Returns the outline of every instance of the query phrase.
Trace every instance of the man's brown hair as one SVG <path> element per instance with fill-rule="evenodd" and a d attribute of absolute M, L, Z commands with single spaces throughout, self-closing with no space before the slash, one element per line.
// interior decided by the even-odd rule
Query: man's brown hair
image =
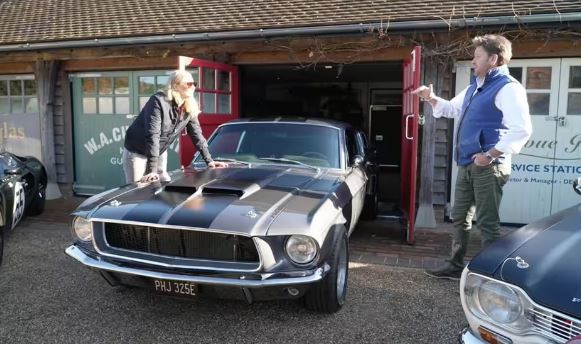
<path fill-rule="evenodd" d="M 511 42 L 503 36 L 490 34 L 489 35 L 477 36 L 472 39 L 472 43 L 474 48 L 481 47 L 490 55 L 494 54 L 498 54 L 498 64 L 499 66 L 508 64 L 512 57 L 512 48 Z"/>

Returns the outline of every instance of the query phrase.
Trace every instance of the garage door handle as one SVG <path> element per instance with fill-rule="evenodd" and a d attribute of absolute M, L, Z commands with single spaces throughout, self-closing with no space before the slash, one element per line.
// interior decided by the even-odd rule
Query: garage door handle
<path fill-rule="evenodd" d="M 408 134 L 409 124 L 409 119 L 414 117 L 414 114 L 409 114 L 411 115 L 407 115 L 405 121 L 405 133 L 406 139 L 411 140 L 413 140 L 413 136 L 409 136 Z"/>

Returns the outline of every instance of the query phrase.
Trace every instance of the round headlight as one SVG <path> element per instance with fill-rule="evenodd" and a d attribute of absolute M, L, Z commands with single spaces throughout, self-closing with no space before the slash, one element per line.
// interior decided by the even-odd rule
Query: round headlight
<path fill-rule="evenodd" d="M 499 323 L 506 324 L 515 322 L 521 314 L 523 310 L 522 302 L 517 293 L 507 286 L 493 281 L 488 281 L 482 284 L 478 292 L 478 299 L 483 311 L 491 318 Z"/>
<path fill-rule="evenodd" d="M 299 235 L 293 235 L 287 240 L 286 245 L 286 251 L 291 260 L 296 263 L 301 264 L 306 264 L 310 262 L 315 258 L 317 254 L 318 248 L 316 241 L 312 238 L 307 236 Z"/>
<path fill-rule="evenodd" d="M 90 241 L 92 238 L 92 226 L 91 222 L 81 217 L 75 217 L 73 221 L 73 230 L 78 239 L 79 239 L 83 241 Z"/>

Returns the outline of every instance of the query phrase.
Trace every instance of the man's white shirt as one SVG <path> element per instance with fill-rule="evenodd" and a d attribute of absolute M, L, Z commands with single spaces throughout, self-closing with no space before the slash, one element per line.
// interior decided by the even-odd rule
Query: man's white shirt
<path fill-rule="evenodd" d="M 510 82 L 500 89 L 495 98 L 495 105 L 503 114 L 502 124 L 508 128 L 508 131 L 495 146 L 497 150 L 503 152 L 508 159 L 510 154 L 518 154 L 532 133 L 532 126 L 527 99 L 526 91 L 520 83 L 514 82 Z M 460 119 L 462 115 L 462 104 L 467 91 L 470 85 L 449 101 L 436 96 L 432 98 L 438 101 L 433 109 L 433 116 L 437 118 L 443 117 Z M 484 82 L 484 78 L 477 78 L 477 92 Z"/>

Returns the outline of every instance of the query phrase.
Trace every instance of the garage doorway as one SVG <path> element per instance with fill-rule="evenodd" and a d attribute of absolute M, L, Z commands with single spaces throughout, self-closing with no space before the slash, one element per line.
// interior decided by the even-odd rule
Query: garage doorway
<path fill-rule="evenodd" d="M 380 206 L 380 215 L 398 215 L 400 202 L 402 103 L 402 82 L 403 70 L 401 61 L 380 63 L 359 63 L 347 64 L 323 63 L 312 66 L 286 65 L 255 65 L 240 67 L 241 83 L 241 117 L 252 118 L 287 116 L 297 116 L 309 118 L 326 118 L 344 121 L 361 128 L 367 133 L 369 141 L 376 148 L 377 160 L 380 165 L 379 194 Z"/>

